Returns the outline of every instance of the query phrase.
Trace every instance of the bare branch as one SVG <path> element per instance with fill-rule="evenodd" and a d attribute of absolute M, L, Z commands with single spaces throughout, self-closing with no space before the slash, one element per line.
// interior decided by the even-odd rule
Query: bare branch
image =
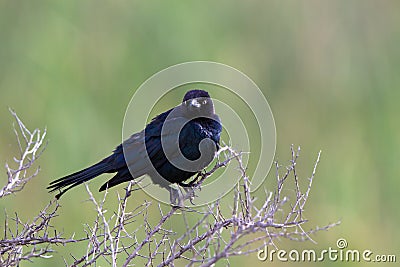
<path fill-rule="evenodd" d="M 13 168 L 6 163 L 5 166 L 8 178 L 7 183 L 0 190 L 0 198 L 22 190 L 28 181 L 37 175 L 41 167 L 37 167 L 34 171 L 29 173 L 28 171 L 43 152 L 47 144 L 44 142 L 46 135 L 46 129 L 44 129 L 42 133 L 38 128 L 31 132 L 28 130 L 24 124 L 13 110 L 9 109 L 16 122 L 17 128 L 14 123 L 14 129 L 21 155 L 17 158 L 13 158 L 17 165 L 17 166 Z"/>
<path fill-rule="evenodd" d="M 73 239 L 66 239 L 62 237 L 62 233 L 59 232 L 50 225 L 50 221 L 57 216 L 57 212 L 60 206 L 54 199 L 30 222 L 23 222 L 16 213 L 14 218 L 10 218 L 6 215 L 4 223 L 5 227 L 3 237 L 0 241 L 0 266 L 17 266 L 21 261 L 26 260 L 32 261 L 33 258 L 40 257 L 44 258 L 51 257 L 53 250 L 50 245 L 54 245 L 72 243 L 83 241 L 84 239 L 77 240 Z M 11 228 L 10 221 L 15 225 L 14 229 Z"/>

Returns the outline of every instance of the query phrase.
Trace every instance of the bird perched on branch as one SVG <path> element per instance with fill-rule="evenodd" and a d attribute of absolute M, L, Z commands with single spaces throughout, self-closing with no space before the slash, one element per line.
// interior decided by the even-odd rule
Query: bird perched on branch
<path fill-rule="evenodd" d="M 191 90 L 186 93 L 181 104 L 153 118 L 143 131 L 134 134 L 117 147 L 110 156 L 87 168 L 51 182 L 48 188 L 50 192 L 59 191 L 56 197 L 57 199 L 71 188 L 90 180 L 104 173 L 117 173 L 110 180 L 101 186 L 100 191 L 137 178 L 146 174 L 150 176 L 153 182 L 165 187 L 172 183 L 177 183 L 183 186 L 187 186 L 184 182 L 210 164 L 213 159 L 218 148 L 222 126 L 219 118 L 215 113 L 213 102 L 208 93 L 202 90 Z"/>

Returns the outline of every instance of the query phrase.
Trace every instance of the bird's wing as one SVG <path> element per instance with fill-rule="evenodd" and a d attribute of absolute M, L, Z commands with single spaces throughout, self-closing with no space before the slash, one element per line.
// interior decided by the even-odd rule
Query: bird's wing
<path fill-rule="evenodd" d="M 159 124 L 154 127 L 146 127 L 146 144 L 148 156 L 156 169 L 160 167 L 170 160 L 174 159 L 180 156 L 179 149 L 182 149 L 189 144 L 187 141 L 182 142 L 182 137 L 179 141 L 179 135 L 186 135 L 182 132 L 181 125 L 185 125 L 186 119 L 182 117 L 174 117 L 172 118 L 167 118 L 164 122 L 163 120 L 163 124 Z M 169 126 L 162 129 L 167 123 Z M 168 159 L 166 156 L 167 153 Z"/>
<path fill-rule="evenodd" d="M 132 176 L 135 178 L 143 175 L 147 173 L 149 164 L 150 161 L 146 152 L 145 141 L 145 132 L 141 130 L 141 132 L 133 134 L 131 137 L 123 142 L 119 149 L 121 154 L 123 152 L 123 159 L 126 167 L 128 166 Z"/>
<path fill-rule="evenodd" d="M 166 163 L 167 159 L 164 153 L 161 141 L 165 142 L 171 150 L 168 151 L 168 155 L 172 157 L 176 157 L 179 148 L 177 135 L 179 135 L 179 129 L 176 127 L 167 127 L 169 131 L 161 131 L 165 122 L 175 125 L 182 123 L 183 117 L 168 117 L 168 115 L 171 110 L 170 110 L 157 116 L 148 124 L 144 130 L 138 133 L 134 134 L 115 149 L 114 154 L 119 154 L 124 157 L 116 157 L 116 160 L 121 161 L 121 158 L 124 162 L 115 163 L 119 166 L 122 164 L 127 164 L 133 177 L 138 177 L 150 172 Z M 161 135 L 163 136 L 161 140 Z"/>

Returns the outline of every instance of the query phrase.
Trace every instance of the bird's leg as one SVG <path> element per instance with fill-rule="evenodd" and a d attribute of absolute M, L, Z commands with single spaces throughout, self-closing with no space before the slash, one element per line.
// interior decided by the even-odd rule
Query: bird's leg
<path fill-rule="evenodd" d="M 195 192 L 193 187 L 182 187 L 184 191 L 169 187 L 171 205 L 175 207 L 184 208 L 184 201 L 188 198 L 192 205 L 196 205 L 195 204 L 193 201 L 195 197 L 196 197 Z"/>
<path fill-rule="evenodd" d="M 168 189 L 170 193 L 170 201 L 172 206 L 179 207 L 184 207 L 183 198 L 184 197 L 181 197 L 178 190 L 174 188 L 170 187 L 168 187 Z"/>

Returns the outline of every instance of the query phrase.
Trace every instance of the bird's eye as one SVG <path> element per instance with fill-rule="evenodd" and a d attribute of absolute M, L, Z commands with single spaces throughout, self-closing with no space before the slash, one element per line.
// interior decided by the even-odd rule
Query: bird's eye
<path fill-rule="evenodd" d="M 207 104 L 208 101 L 206 100 L 208 99 L 204 99 L 201 103 L 203 104 Z"/>

